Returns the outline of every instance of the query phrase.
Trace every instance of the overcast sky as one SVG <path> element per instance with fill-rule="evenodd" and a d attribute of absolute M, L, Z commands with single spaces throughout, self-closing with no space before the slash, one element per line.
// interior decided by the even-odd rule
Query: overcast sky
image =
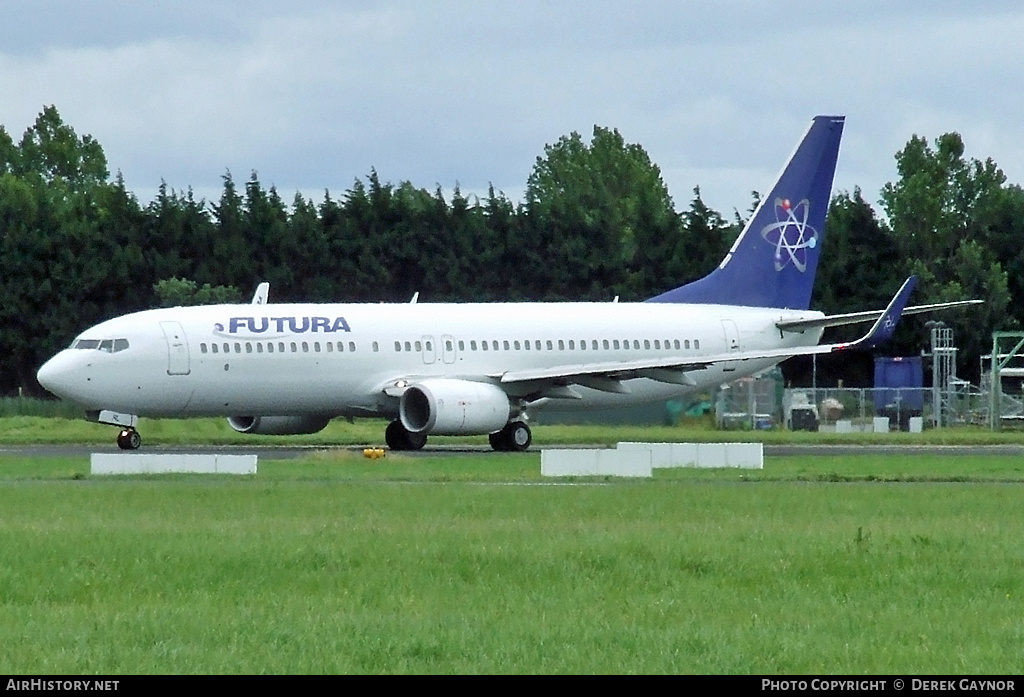
<path fill-rule="evenodd" d="M 1014 184 L 1024 182 L 1024 4 L 1010 1 L 894 0 L 860 2 L 679 0 L 640 2 L 526 0 L 289 2 L 277 0 L 144 2 L 123 0 L 4 0 L 0 5 L 0 122 L 17 142 L 44 106 L 53 104 L 79 135 L 92 134 L 104 148 L 112 174 L 119 170 L 144 205 L 151 201 L 160 182 L 216 200 L 226 170 L 241 184 L 256 170 L 264 187 L 275 186 L 287 202 L 299 191 L 319 202 L 326 188 L 339 197 L 374 167 L 382 180 L 484 195 L 490 183 L 518 202 L 536 158 L 561 137 L 577 130 L 589 141 L 594 125 L 618 129 L 628 143 L 639 143 L 658 165 L 678 209 L 686 208 L 697 185 L 710 206 L 726 215 L 749 208 L 751 190 L 765 191 L 814 114 L 845 114 L 847 121 L 835 188 L 861 187 L 868 201 L 876 204 L 882 184 L 896 179 L 894 155 L 914 133 L 933 139 L 952 130 L 963 135 L 969 157 L 994 159 Z"/>

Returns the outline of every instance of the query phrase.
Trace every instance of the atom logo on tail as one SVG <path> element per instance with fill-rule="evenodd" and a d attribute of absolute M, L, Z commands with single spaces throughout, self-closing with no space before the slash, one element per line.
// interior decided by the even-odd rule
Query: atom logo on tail
<path fill-rule="evenodd" d="M 794 205 L 787 199 L 776 198 L 775 203 L 775 210 L 777 222 L 766 226 L 761 231 L 761 236 L 769 243 L 775 245 L 775 251 L 773 257 L 776 271 L 781 271 L 791 263 L 801 274 L 807 271 L 807 250 L 816 248 L 818 240 L 818 232 L 807 223 L 809 211 L 809 202 L 806 198 Z"/>

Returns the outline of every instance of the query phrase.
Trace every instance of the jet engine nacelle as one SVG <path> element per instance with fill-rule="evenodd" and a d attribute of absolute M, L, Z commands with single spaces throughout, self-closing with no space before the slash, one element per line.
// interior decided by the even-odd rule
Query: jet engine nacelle
<path fill-rule="evenodd" d="M 297 416 L 234 416 L 227 419 L 230 426 L 237 432 L 267 435 L 288 435 L 309 434 L 318 432 L 325 428 L 331 417 L 326 416 L 309 415 Z"/>
<path fill-rule="evenodd" d="M 402 424 L 409 432 L 443 435 L 481 435 L 495 432 L 504 427 L 510 418 L 511 404 L 505 392 L 495 385 L 464 380 L 439 378 L 424 380 L 408 387 L 401 396 L 399 412 Z"/>

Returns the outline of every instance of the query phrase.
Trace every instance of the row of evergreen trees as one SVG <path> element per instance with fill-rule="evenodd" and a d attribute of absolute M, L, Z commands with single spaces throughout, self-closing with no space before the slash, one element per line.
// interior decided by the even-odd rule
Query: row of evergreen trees
<path fill-rule="evenodd" d="M 0 392 L 38 393 L 34 370 L 84 328 L 111 316 L 160 305 L 245 299 L 259 281 L 270 281 L 273 301 L 407 301 L 416 291 L 424 301 L 599 300 L 640 300 L 705 274 L 719 262 L 743 224 L 740 213 L 729 220 L 705 206 L 697 189 L 688 208 L 677 213 L 657 168 L 639 145 L 625 143 L 618 131 L 595 127 L 590 144 L 574 133 L 545 148 L 528 179 L 523 203 L 515 204 L 493 188 L 485 199 L 454 194 L 380 182 L 375 171 L 335 199 L 328 191 L 318 203 L 297 194 L 288 204 L 253 173 L 241 190 L 227 173 L 219 201 L 209 202 L 162 186 L 154 200 L 142 206 L 119 175 L 111 178 L 101 145 L 89 136 L 79 137 L 53 107 L 46 107 L 17 144 L 0 125 Z M 937 139 L 935 150 L 917 136 L 896 156 L 900 178 L 881 192 L 887 220 L 881 220 L 859 191 L 837 195 L 829 213 L 814 306 L 829 312 L 882 307 L 908 272 L 922 277 L 918 299 L 986 298 L 984 309 L 945 318 L 956 327 L 963 366 L 975 366 L 992 330 L 1020 326 L 1021 273 L 1024 269 L 1024 245 L 1018 244 L 1024 196 L 991 162 L 965 161 L 960 136 L 949 134 Z M 924 333 L 911 321 L 890 351 L 917 352 Z"/>

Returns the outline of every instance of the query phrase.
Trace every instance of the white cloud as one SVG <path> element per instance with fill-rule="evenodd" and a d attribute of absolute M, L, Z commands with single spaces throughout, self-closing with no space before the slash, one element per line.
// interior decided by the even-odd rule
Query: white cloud
<path fill-rule="evenodd" d="M 7 3 L 0 12 L 0 121 L 16 139 L 45 104 L 55 104 L 68 124 L 99 139 L 112 167 L 145 202 L 161 181 L 215 198 L 226 169 L 240 182 L 256 169 L 265 185 L 275 184 L 287 200 L 296 189 L 318 197 L 326 187 L 338 196 L 374 166 L 383 179 L 484 194 L 490 182 L 513 198 L 520 197 L 531 168 L 545 145 L 574 130 L 589 138 L 594 124 L 618 128 L 628 142 L 641 143 L 661 169 L 678 207 L 685 208 L 698 184 L 708 204 L 725 214 L 748 208 L 750 190 L 766 188 L 814 113 L 844 113 L 849 117 L 837 178 L 839 189 L 860 185 L 873 203 L 882 184 L 895 176 L 893 156 L 915 132 L 930 138 L 955 129 L 965 137 L 969 156 L 993 158 L 1015 182 L 1024 178 L 1024 151 L 1015 132 L 1023 100 L 1014 72 L 1023 62 L 1024 11 L 1011 2 L 968 6 L 953 2 L 861 3 L 854 7 L 791 0 L 781 3 L 726 2 L 578 3 L 361 2 L 344 4 L 180 3 L 170 12 L 141 3 Z"/>

